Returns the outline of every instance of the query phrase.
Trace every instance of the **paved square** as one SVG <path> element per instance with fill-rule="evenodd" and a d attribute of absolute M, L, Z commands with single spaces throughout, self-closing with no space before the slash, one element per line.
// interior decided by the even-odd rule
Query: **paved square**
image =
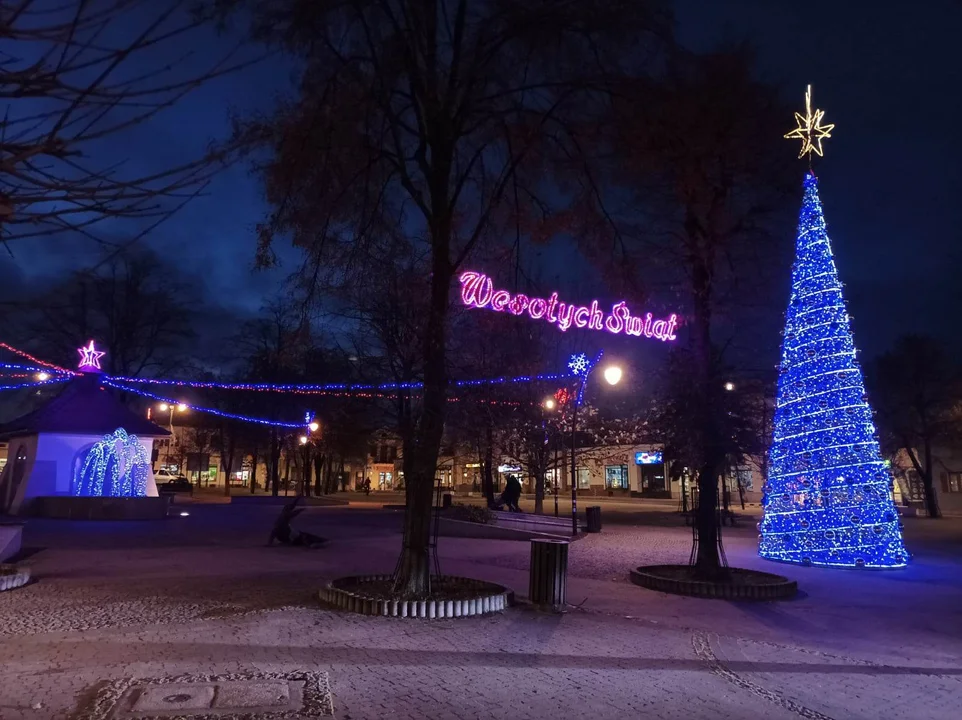
<path fill-rule="evenodd" d="M 316 589 L 337 576 L 391 572 L 400 546 L 400 513 L 360 509 L 310 509 L 300 518 L 305 528 L 332 539 L 324 550 L 265 547 L 264 537 L 277 512 L 271 508 L 194 505 L 185 521 L 135 525 L 30 521 L 24 547 L 42 547 L 29 560 L 37 582 L 0 595 L 0 719 L 7 720 L 298 720 L 336 716 L 337 720 L 625 720 L 956 720 L 962 685 L 962 522 L 906 519 L 907 542 L 915 558 L 905 570 L 877 572 L 772 565 L 757 558 L 754 521 L 725 530 L 726 551 L 732 565 L 778 572 L 799 581 L 800 597 L 780 603 L 742 603 L 677 597 L 638 588 L 628 582 L 629 567 L 687 561 L 692 532 L 669 511 L 651 519 L 638 510 L 619 524 L 609 516 L 603 532 L 572 544 L 569 556 L 568 601 L 578 605 L 559 615 L 534 612 L 523 605 L 493 616 L 432 621 L 358 616 L 320 606 Z M 499 583 L 523 595 L 528 587 L 529 544 L 442 537 L 439 548 L 442 571 Z"/>
<path fill-rule="evenodd" d="M 295 720 L 332 716 L 334 712 L 327 673 L 294 672 L 288 674 L 268 673 L 260 674 L 246 673 L 182 675 L 169 678 L 127 678 L 102 684 L 85 707 L 81 708 L 75 716 L 77 720 L 170 720 L 174 718 L 184 720 Z"/>

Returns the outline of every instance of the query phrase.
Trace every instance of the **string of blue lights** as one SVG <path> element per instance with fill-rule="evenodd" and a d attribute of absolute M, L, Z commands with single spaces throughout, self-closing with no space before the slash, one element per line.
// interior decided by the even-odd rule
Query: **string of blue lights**
<path fill-rule="evenodd" d="M 0 385 L 0 390 L 14 390 L 52 385 L 65 382 L 71 379 L 71 376 L 59 376 L 47 380 L 26 382 L 10 385 Z"/>
<path fill-rule="evenodd" d="M 0 369 L 5 369 L 23 371 L 49 375 L 61 375 L 65 377 L 70 377 L 70 374 L 48 368 L 17 364 L 7 363 L 0 363 Z"/>
<path fill-rule="evenodd" d="M 333 392 L 387 392 L 409 390 L 419 390 L 424 387 L 422 382 L 369 384 L 334 383 L 320 384 L 242 383 L 230 383 L 116 376 L 104 376 L 109 381 L 130 384 L 141 384 L 192 389 L 209 389 L 266 392 L 317 394 Z M 570 380 L 570 374 L 541 374 L 524 376 L 452 381 L 451 386 L 460 388 L 531 382 L 555 382 L 561 380 Z"/>
<path fill-rule="evenodd" d="M 304 421 L 296 422 L 277 421 L 239 414 L 230 413 L 215 409 L 194 405 L 187 403 L 183 403 L 188 409 L 234 420 L 281 428 L 302 428 L 306 425 Z M 105 376 L 102 380 L 104 384 L 119 390 L 132 393 L 160 402 L 165 402 L 172 405 L 179 405 L 180 401 L 175 400 L 157 395 L 137 388 L 133 388 L 113 381 Z"/>

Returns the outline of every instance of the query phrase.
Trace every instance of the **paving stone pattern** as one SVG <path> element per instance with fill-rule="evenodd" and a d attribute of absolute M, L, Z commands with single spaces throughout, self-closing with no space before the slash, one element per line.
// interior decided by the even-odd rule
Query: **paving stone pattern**
<path fill-rule="evenodd" d="M 29 559 L 38 582 L 0 596 L 0 710 L 2 720 L 280 719 L 332 716 L 341 720 L 509 718 L 516 720 L 592 718 L 835 720 L 862 718 L 921 720 L 957 717 L 962 687 L 962 575 L 955 537 L 922 538 L 915 546 L 916 566 L 903 574 L 783 568 L 800 582 L 804 597 L 789 603 L 734 603 L 671 597 L 627 584 L 618 569 L 685 555 L 691 532 L 683 527 L 614 527 L 573 545 L 569 600 L 583 605 L 560 615 L 538 613 L 523 605 L 490 617 L 430 621 L 357 616 L 319 607 L 311 595 L 335 576 L 390 570 L 399 544 L 394 521 L 357 510 L 310 511 L 311 521 L 333 541 L 326 550 L 264 548 L 248 529 L 271 519 L 224 507 L 215 513 L 195 505 L 191 524 L 150 529 L 118 527 L 67 540 L 64 526 L 38 526 L 24 539 L 46 548 Z M 526 593 L 526 544 L 449 539 L 442 544 L 442 570 L 502 583 Z M 770 570 L 780 568 L 751 558 L 751 531 L 728 539 L 732 563 Z"/>

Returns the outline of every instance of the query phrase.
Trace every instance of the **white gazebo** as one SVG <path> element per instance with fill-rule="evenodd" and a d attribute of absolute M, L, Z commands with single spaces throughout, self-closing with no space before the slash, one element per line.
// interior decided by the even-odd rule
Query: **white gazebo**
<path fill-rule="evenodd" d="M 154 440 L 171 435 L 169 431 L 134 413 L 101 384 L 99 374 L 85 373 L 70 381 L 60 394 L 36 410 L 0 426 L 0 438 L 8 443 L 8 461 L 0 475 L 0 514 L 23 515 L 40 514 L 64 517 L 135 517 L 142 511 L 130 510 L 136 503 L 122 501 L 158 497 L 151 463 Z M 146 514 L 157 515 L 159 509 L 155 508 Z M 105 504 L 97 499 L 116 501 Z M 112 509 L 106 513 L 101 510 L 108 506 Z"/>

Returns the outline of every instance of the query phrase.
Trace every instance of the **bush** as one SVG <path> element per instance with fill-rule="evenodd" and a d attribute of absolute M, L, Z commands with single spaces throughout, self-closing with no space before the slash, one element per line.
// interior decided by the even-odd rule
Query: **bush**
<path fill-rule="evenodd" d="M 457 503 L 451 506 L 451 515 L 452 519 L 482 524 L 488 524 L 492 521 L 492 516 L 491 512 L 488 508 L 474 505 Z"/>

